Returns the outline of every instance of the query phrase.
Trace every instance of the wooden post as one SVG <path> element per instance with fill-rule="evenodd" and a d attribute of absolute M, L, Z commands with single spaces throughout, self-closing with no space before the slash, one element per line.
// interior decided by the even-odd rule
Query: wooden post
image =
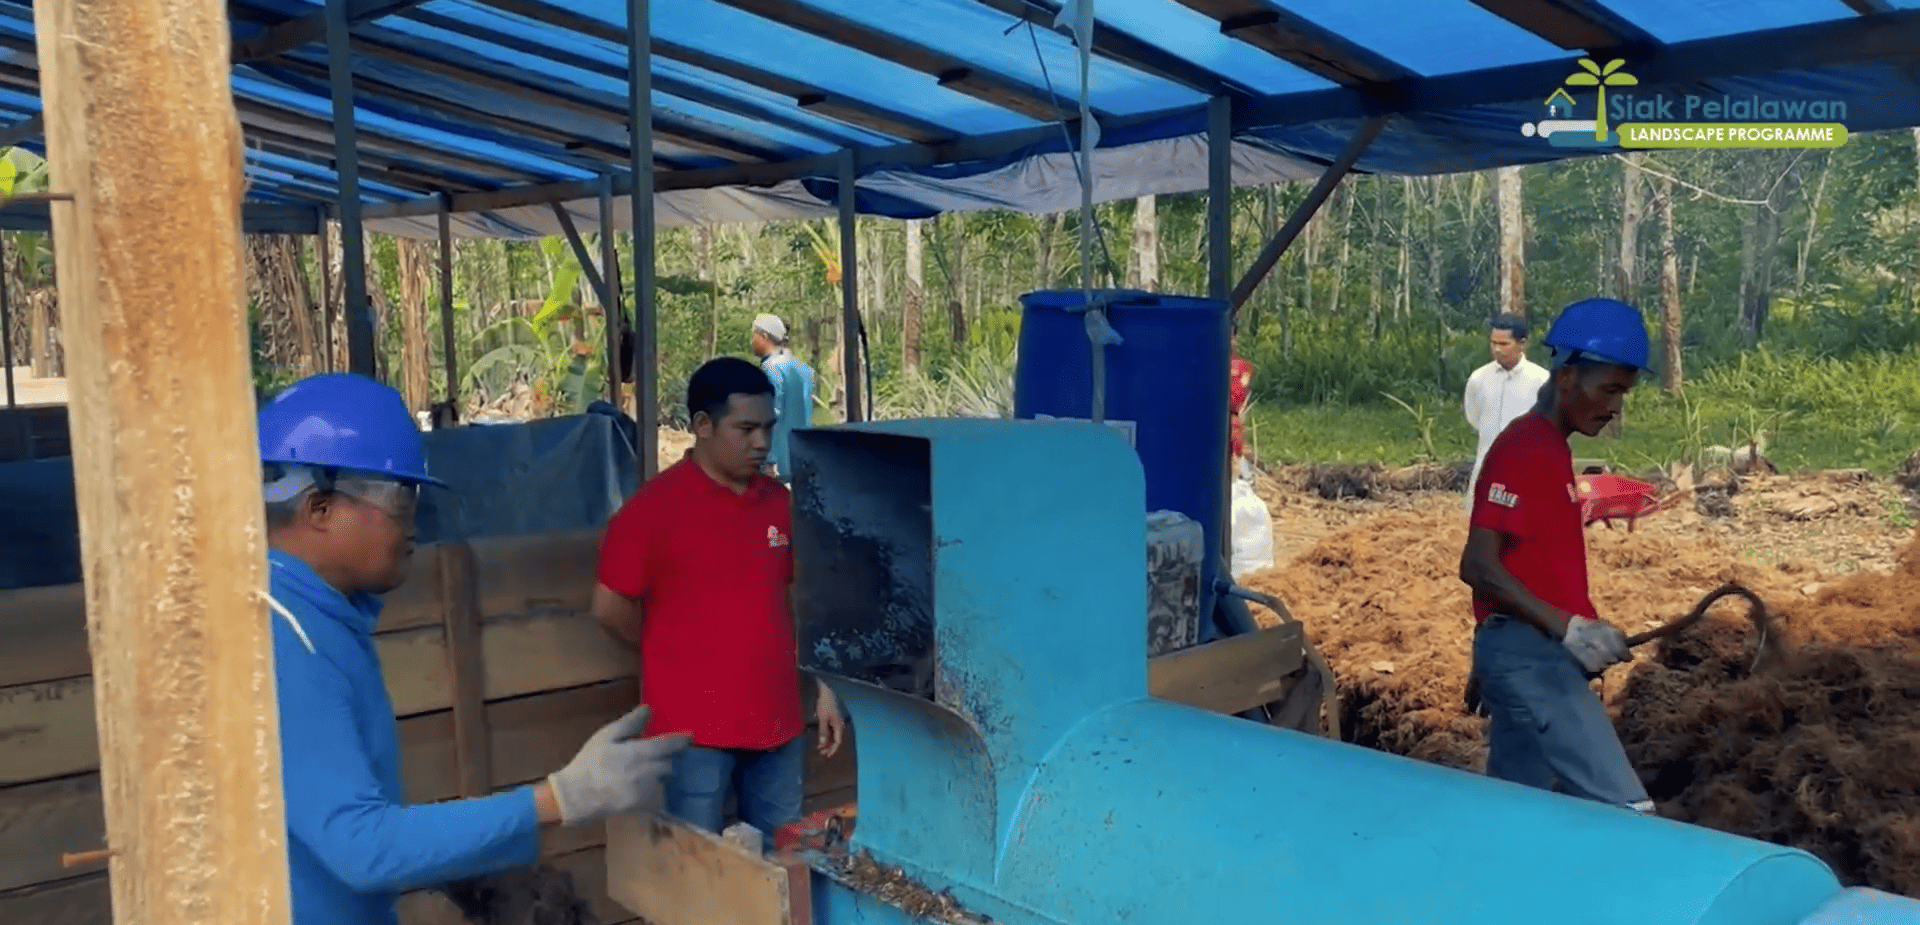
<path fill-rule="evenodd" d="M 51 178 L 74 201 L 50 206 L 70 394 L 74 462 L 115 919 L 140 925 L 288 925 L 290 915 L 279 741 L 267 611 L 258 595 L 267 583 L 260 470 L 256 458 L 241 243 L 242 139 L 229 85 L 230 22 L 221 0 L 37 0 L 34 8 Z"/>

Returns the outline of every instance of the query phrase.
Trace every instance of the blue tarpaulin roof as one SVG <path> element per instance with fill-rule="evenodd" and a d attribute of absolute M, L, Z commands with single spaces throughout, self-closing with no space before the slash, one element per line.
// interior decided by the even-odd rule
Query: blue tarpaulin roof
<path fill-rule="evenodd" d="M 1101 134 L 1094 164 L 1098 200 L 1206 188 L 1207 104 L 1217 96 L 1231 99 L 1236 185 L 1315 177 L 1371 114 L 1396 113 L 1355 169 L 1388 174 L 1435 174 L 1591 154 L 1520 130 L 1551 116 L 1544 103 L 1582 57 L 1623 58 L 1640 85 L 1612 92 L 1843 103 L 1851 132 L 1920 125 L 1920 0 L 1098 0 L 1087 94 Z M 859 211 L 905 218 L 980 207 L 1051 211 L 1077 207 L 1080 189 L 1072 160 L 1081 77 L 1069 32 L 1054 27 L 1059 0 L 650 0 L 656 216 L 663 225 L 834 215 L 840 152 L 856 151 Z M 364 209 L 369 229 L 413 236 L 436 234 L 437 192 L 451 193 L 457 235 L 525 236 L 559 232 L 550 202 L 563 202 L 581 227 L 598 226 L 598 178 L 609 174 L 622 195 L 628 179 L 626 0 L 348 0 Z M 337 191 L 323 6 L 310 0 L 233 0 L 235 101 L 249 141 L 250 200 L 288 208 L 325 205 Z M 30 2 L 0 0 L 0 116 L 7 141 L 36 142 L 38 101 Z M 1591 118 L 1592 87 L 1573 87 L 1584 110 L 1569 117 Z"/>

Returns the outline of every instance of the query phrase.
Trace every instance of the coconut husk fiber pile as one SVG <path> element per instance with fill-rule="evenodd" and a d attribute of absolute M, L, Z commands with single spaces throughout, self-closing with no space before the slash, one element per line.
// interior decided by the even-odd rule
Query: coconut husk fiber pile
<path fill-rule="evenodd" d="M 1602 615 L 1630 634 L 1676 619 L 1724 582 L 1737 581 L 1767 601 L 1782 639 L 1768 641 L 1786 653 L 1754 668 L 1759 645 L 1742 601 L 1716 604 L 1706 619 L 1675 637 L 1641 646 L 1632 665 L 1611 668 L 1600 687 L 1628 749 L 1664 815 L 1807 850 L 1827 861 L 1846 882 L 1920 896 L 1920 546 L 1909 545 L 1895 574 L 1862 573 L 1815 587 L 1821 576 L 1794 562 L 1764 567 L 1740 561 L 1737 550 L 1723 541 L 1594 528 L 1588 532 L 1594 599 Z M 1286 565 L 1250 576 L 1246 585 L 1283 598 L 1340 678 L 1342 726 L 1354 743 L 1471 771 L 1485 767 L 1484 720 L 1467 714 L 1463 703 L 1472 629 L 1469 595 L 1456 573 L 1466 528 L 1463 513 L 1452 507 L 1424 512 L 1389 512 L 1328 536 Z"/>

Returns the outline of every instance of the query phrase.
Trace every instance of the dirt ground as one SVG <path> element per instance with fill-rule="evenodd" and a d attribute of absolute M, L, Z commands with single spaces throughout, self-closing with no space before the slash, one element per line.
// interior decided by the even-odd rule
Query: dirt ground
<path fill-rule="evenodd" d="M 1724 581 L 1738 581 L 1762 596 L 1780 627 L 1785 656 L 1756 665 L 1758 645 L 1739 601 L 1722 601 L 1702 623 L 1676 637 L 1642 646 L 1632 664 L 1611 669 L 1598 684 L 1629 752 L 1664 815 L 1808 850 L 1830 863 L 1846 882 L 1920 896 L 1920 565 L 1920 542 L 1913 538 L 1914 497 L 1895 484 L 1847 473 L 1739 478 L 1731 493 L 1663 510 L 1628 529 L 1588 528 L 1595 606 L 1629 634 L 1676 619 Z M 1464 696 L 1472 625 L 1468 592 L 1455 573 L 1467 523 L 1460 493 L 1375 491 L 1369 499 L 1329 501 L 1302 489 L 1310 472 L 1282 469 L 1255 484 L 1274 514 L 1277 567 L 1249 577 L 1247 585 L 1283 597 L 1332 664 L 1340 680 L 1343 729 L 1356 744 L 1475 771 L 1484 766 L 1484 720 L 1465 713 Z"/>

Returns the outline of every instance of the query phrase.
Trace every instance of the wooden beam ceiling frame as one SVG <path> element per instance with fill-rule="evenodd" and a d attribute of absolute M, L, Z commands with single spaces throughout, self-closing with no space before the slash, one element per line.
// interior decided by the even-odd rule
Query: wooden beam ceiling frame
<path fill-rule="evenodd" d="M 794 99 L 798 107 L 852 126 L 920 144 L 938 144 L 952 141 L 961 134 L 950 128 L 864 100 L 838 95 L 804 81 L 783 76 L 744 63 L 653 37 L 648 44 L 652 55 L 716 73 Z M 474 0 L 495 10 L 575 32 L 624 49 L 626 41 L 623 28 L 541 0 Z"/>
<path fill-rule="evenodd" d="M 1920 59 L 1920 9 L 1713 38 L 1663 46 L 1634 65 L 1643 85 L 1671 85 L 1764 73 L 1883 61 L 1899 63 Z M 1232 122 L 1236 133 L 1268 127 L 1370 117 L 1384 113 L 1413 115 L 1456 108 L 1512 102 L 1511 89 L 1553 83 L 1564 76 L 1566 61 L 1554 60 L 1399 82 L 1383 95 L 1377 87 L 1348 87 L 1309 92 L 1267 95 L 1233 105 Z M 902 144 L 858 149 L 859 162 L 910 168 L 1006 156 L 1059 137 L 1057 124 L 970 137 L 939 145 Z M 840 154 L 808 157 L 782 163 L 657 172 L 654 180 L 659 191 L 737 186 L 766 186 L 793 179 L 834 175 Z M 453 196 L 454 212 L 480 212 L 589 199 L 598 194 L 598 181 L 591 180 Z M 1189 118 L 1197 125 L 1205 125 L 1205 104 L 1124 117 L 1109 126 L 1109 131 L 1160 120 Z M 367 208 L 369 217 L 392 218 L 435 214 L 438 200 L 422 200 Z M 628 195 L 632 178 L 624 172 L 617 177 L 616 195 Z M 1769 67 L 1755 68 L 1755 60 L 1769 61 Z M 1506 96 L 1488 88 L 1507 88 Z"/>
<path fill-rule="evenodd" d="M 1635 56 L 1647 53 L 1663 44 L 1648 32 L 1593 0 L 1471 0 L 1478 6 L 1564 50 L 1611 54 L 1615 56 Z"/>
<path fill-rule="evenodd" d="M 720 3 L 820 39 L 935 77 L 940 85 L 1043 123 L 1066 122 L 1078 109 L 1078 100 L 965 60 L 953 55 L 797 0 L 713 0 Z M 1095 108 L 1094 117 L 1104 123 L 1113 114 Z"/>
<path fill-rule="evenodd" d="M 409 49 L 359 33 L 352 38 L 356 47 L 370 56 L 539 105 L 554 108 L 620 128 L 624 132 L 626 125 L 626 102 L 624 97 L 584 90 L 566 92 L 535 87 L 455 61 L 444 55 L 445 45 L 435 49 L 436 44 L 422 40 L 419 47 Z M 760 139 L 768 147 L 739 143 L 711 131 L 654 117 L 655 136 L 688 149 L 740 163 L 769 162 L 781 159 L 781 155 L 771 147 L 775 142 Z"/>
<path fill-rule="evenodd" d="M 561 66 L 624 81 L 629 77 L 626 66 L 550 47 L 537 39 L 510 34 L 430 11 L 415 9 L 401 14 L 403 18 L 523 54 L 537 56 Z M 836 147 L 845 147 L 860 144 L 856 138 L 790 115 L 756 101 L 743 99 L 698 83 L 655 73 L 652 77 L 653 86 L 661 92 L 753 120 L 763 122 L 813 137 Z M 359 33 L 372 38 L 384 30 L 369 30 Z"/>
<path fill-rule="evenodd" d="M 1256 96 L 1255 90 L 1178 55 L 1110 26 L 1100 25 L 1095 30 L 1092 50 L 1095 56 L 1208 96 Z M 1055 0 L 975 0 L 982 5 L 1044 30 L 1071 37 L 1071 28 L 1055 28 L 1054 23 L 1061 5 Z"/>
<path fill-rule="evenodd" d="M 1181 4 L 1221 22 L 1221 32 L 1346 88 L 1417 78 L 1414 71 L 1265 0 L 1179 0 Z"/>

